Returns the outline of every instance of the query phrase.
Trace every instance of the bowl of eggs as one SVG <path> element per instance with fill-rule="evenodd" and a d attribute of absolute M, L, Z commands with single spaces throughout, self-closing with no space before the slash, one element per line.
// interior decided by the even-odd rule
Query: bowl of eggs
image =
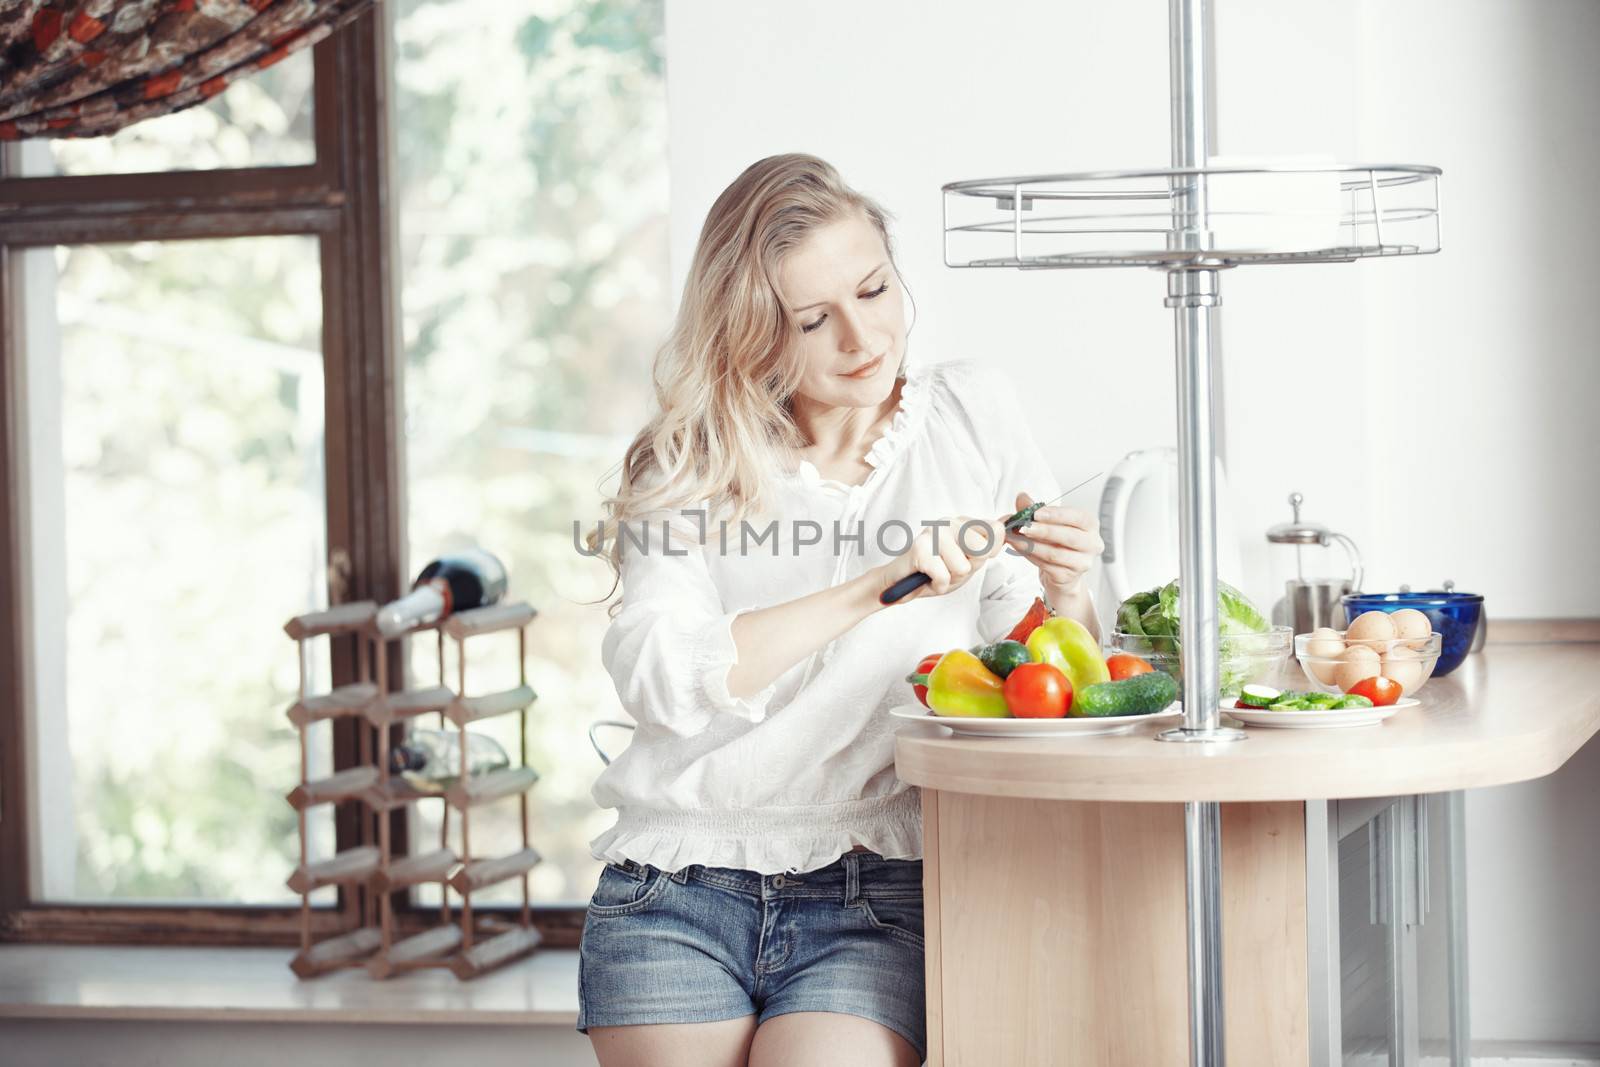
<path fill-rule="evenodd" d="M 1433 631 L 1429 618 L 1420 611 L 1404 609 L 1390 613 L 1373 610 L 1355 617 L 1344 632 L 1322 627 L 1310 634 L 1296 636 L 1295 653 L 1309 680 L 1323 691 L 1345 693 L 1367 678 L 1384 677 L 1400 685 L 1403 696 L 1410 696 L 1431 677 L 1442 648 L 1442 635 Z"/>
<path fill-rule="evenodd" d="M 1348 621 L 1374 610 L 1398 613 L 1411 608 L 1428 618 L 1434 631 L 1442 635 L 1443 649 L 1434 672 L 1435 677 L 1443 677 L 1459 666 L 1475 643 L 1475 639 L 1482 624 L 1483 595 L 1447 591 L 1366 594 L 1347 594 L 1341 599 Z"/>

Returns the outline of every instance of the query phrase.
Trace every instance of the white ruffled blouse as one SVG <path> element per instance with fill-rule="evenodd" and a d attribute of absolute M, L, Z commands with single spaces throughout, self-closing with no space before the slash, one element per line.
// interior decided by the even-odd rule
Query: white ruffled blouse
<path fill-rule="evenodd" d="M 631 744 L 601 772 L 591 793 L 600 807 L 617 809 L 616 823 L 590 843 L 594 858 L 653 864 L 670 872 L 694 863 L 772 873 L 801 873 L 827 865 L 859 843 L 888 858 L 922 858 L 920 791 L 895 776 L 893 707 L 916 701 L 904 678 L 926 654 L 998 639 L 1011 629 L 1041 592 L 1038 569 L 1009 547 L 985 564 L 979 576 L 948 596 L 922 598 L 879 610 L 745 700 L 731 696 L 726 678 L 737 657 L 730 624 L 739 613 L 780 604 L 841 583 L 902 553 L 922 523 L 961 514 L 991 518 L 1011 512 L 1019 490 L 1049 501 L 1061 490 L 1025 423 L 1015 389 L 998 370 L 971 359 L 907 368 L 898 411 L 864 457 L 872 472 L 858 487 L 822 477 L 809 461 L 783 476 L 775 509 L 741 533 L 738 523 L 708 522 L 703 545 L 693 522 L 662 546 L 662 522 L 653 522 L 644 552 L 627 541 L 622 563 L 623 603 L 603 638 L 602 659 L 636 728 Z"/>

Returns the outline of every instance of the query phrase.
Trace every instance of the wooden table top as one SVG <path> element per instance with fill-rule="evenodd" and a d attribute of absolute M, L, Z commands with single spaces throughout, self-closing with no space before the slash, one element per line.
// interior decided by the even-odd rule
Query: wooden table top
<path fill-rule="evenodd" d="M 1177 721 L 1142 723 L 1129 734 L 1075 738 L 959 738 L 937 724 L 902 723 L 896 744 L 896 768 L 901 779 L 925 788 L 994 796 L 1101 801 L 1268 801 L 1414 794 L 1498 785 L 1537 778 L 1554 772 L 1600 729 L 1600 643 L 1490 644 L 1446 677 L 1432 679 L 1415 694 L 1422 705 L 1402 710 L 1378 726 L 1330 730 L 1247 729 L 1247 741 L 1215 744 L 1175 744 L 1154 741 L 1153 735 Z"/>

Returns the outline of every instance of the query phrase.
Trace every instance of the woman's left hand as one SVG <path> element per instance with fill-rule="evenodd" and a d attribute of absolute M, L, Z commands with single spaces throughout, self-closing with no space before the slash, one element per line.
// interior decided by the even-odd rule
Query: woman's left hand
<path fill-rule="evenodd" d="M 1094 515 L 1081 509 L 1050 504 L 1039 509 L 1028 524 L 1007 534 L 1007 543 L 1037 566 L 1049 603 L 1063 603 L 1078 595 L 1083 577 L 1103 552 L 1104 545 L 1098 533 L 1098 523 Z M 1018 511 L 1034 502 L 1025 492 L 1016 496 Z"/>

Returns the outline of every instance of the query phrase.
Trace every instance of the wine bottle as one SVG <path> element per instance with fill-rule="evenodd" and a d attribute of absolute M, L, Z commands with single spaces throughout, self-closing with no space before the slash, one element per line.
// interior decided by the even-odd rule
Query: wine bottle
<path fill-rule="evenodd" d="M 405 742 L 394 746 L 390 752 L 391 773 L 397 774 L 419 791 L 434 793 L 446 791 L 459 780 L 461 771 L 460 754 L 460 731 L 417 728 L 410 731 Z M 491 737 L 468 731 L 466 735 L 468 777 L 474 777 L 507 767 L 511 762 L 503 747 Z"/>
<path fill-rule="evenodd" d="M 379 608 L 374 622 L 378 630 L 384 637 L 392 637 L 416 626 L 431 623 L 448 614 L 494 604 L 505 595 L 507 584 L 506 571 L 502 563 L 489 552 L 475 548 L 442 556 L 431 562 L 421 571 L 408 594 Z"/>

